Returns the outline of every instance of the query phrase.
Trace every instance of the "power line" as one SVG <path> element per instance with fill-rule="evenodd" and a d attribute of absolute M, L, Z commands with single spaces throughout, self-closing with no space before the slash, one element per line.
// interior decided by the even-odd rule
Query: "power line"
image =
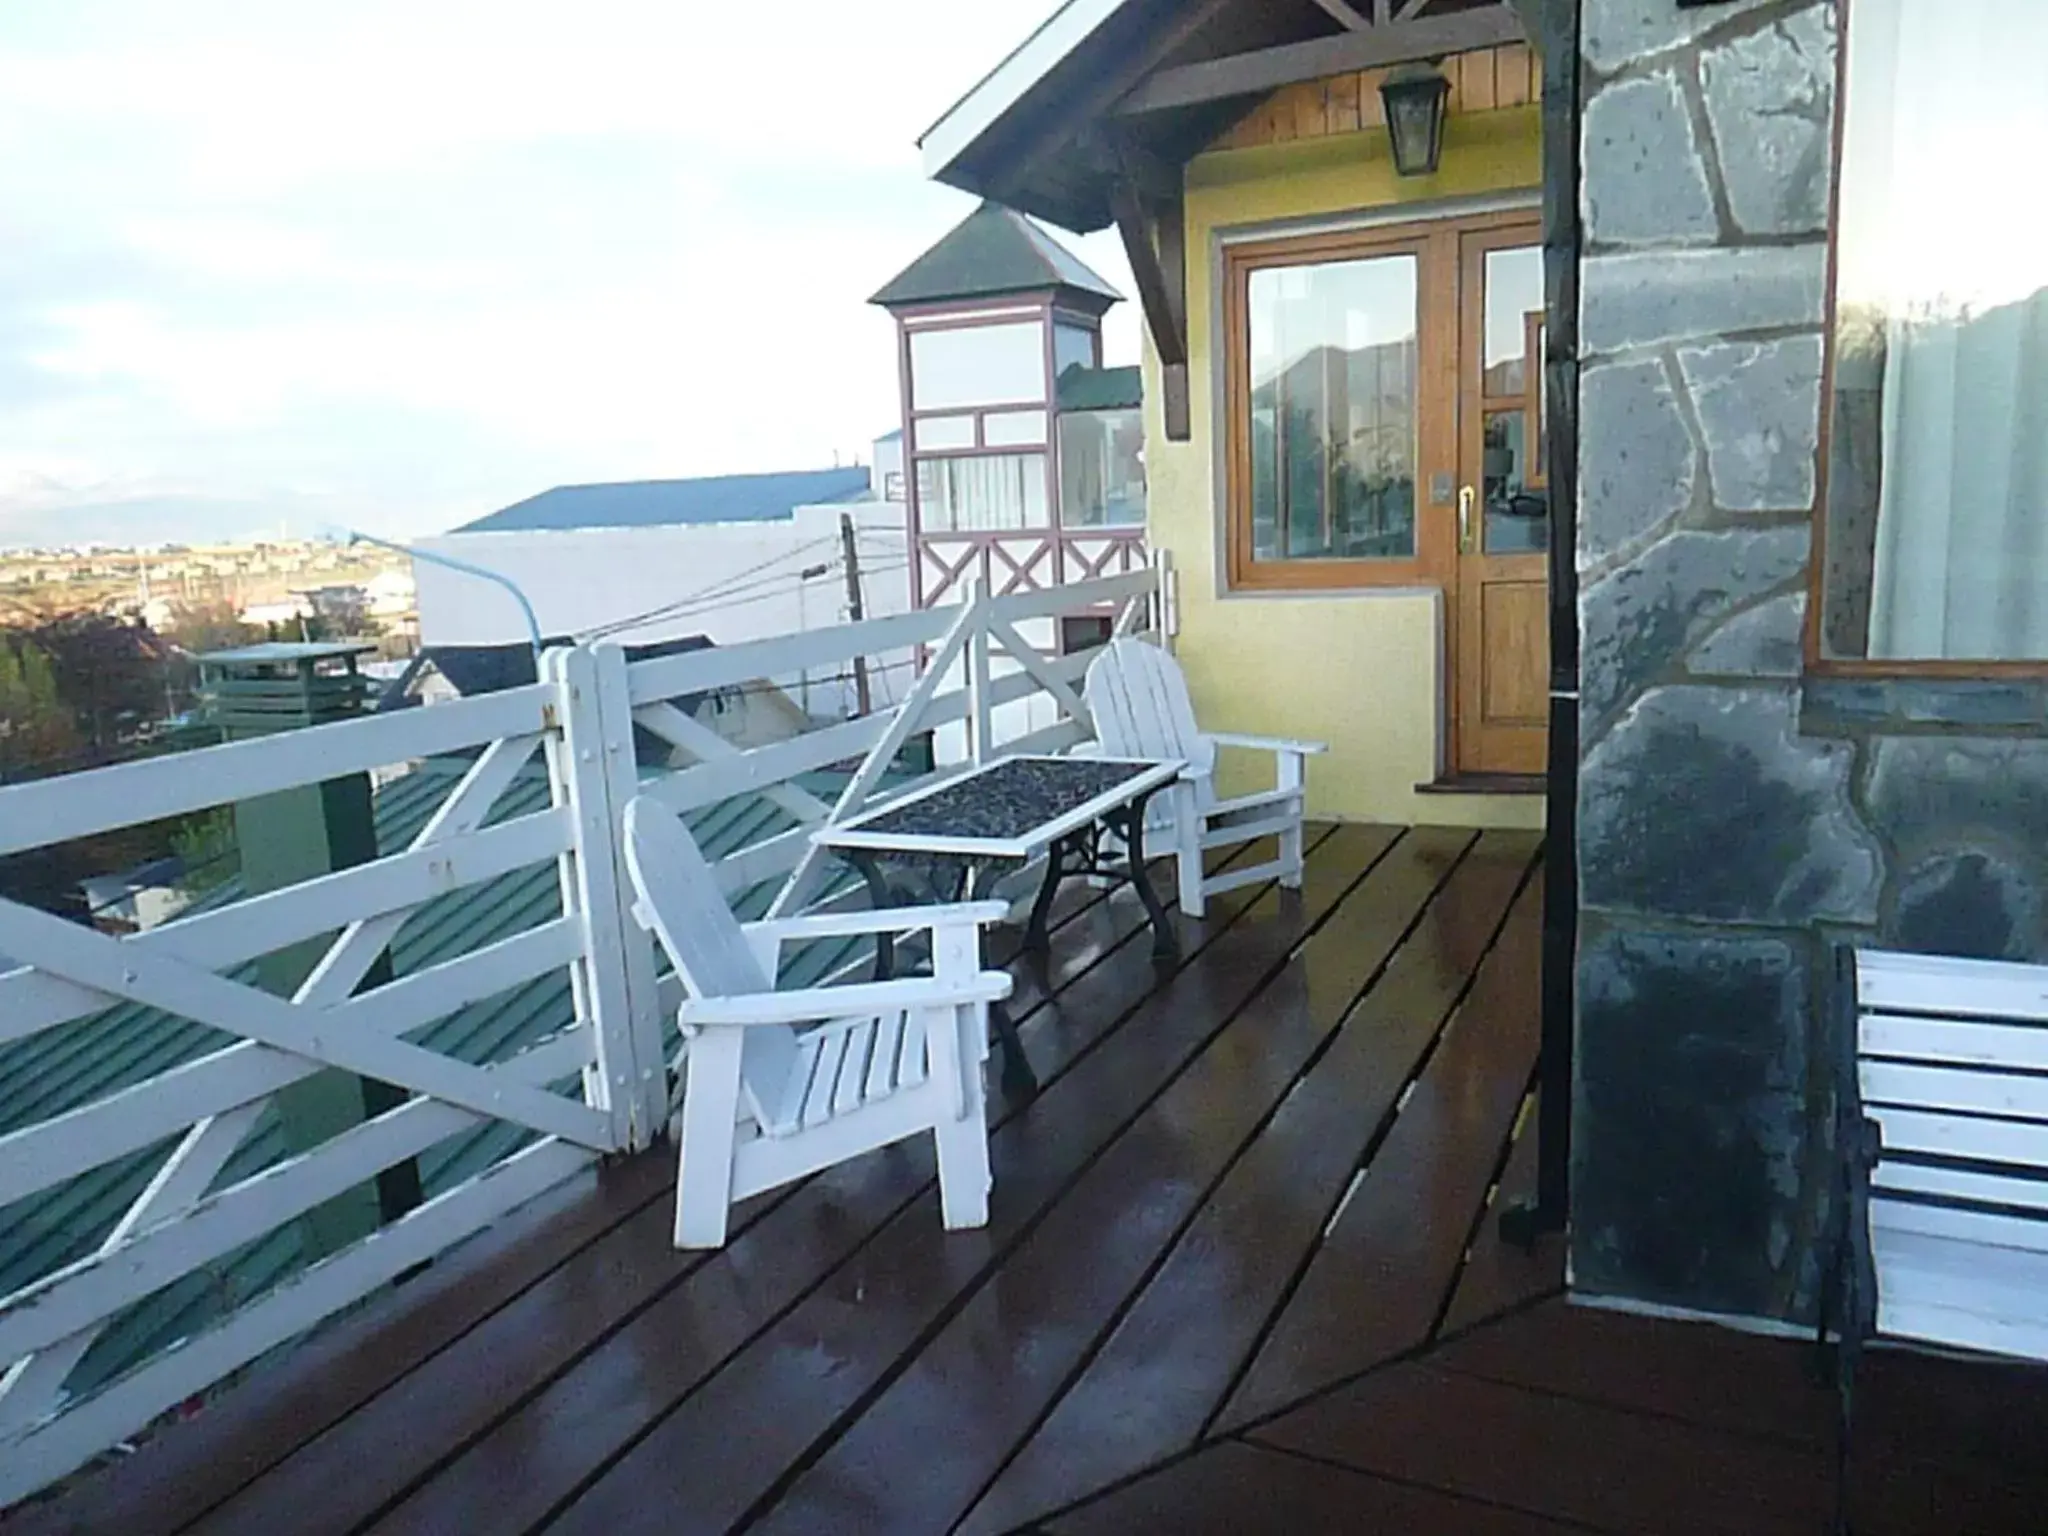
<path fill-rule="evenodd" d="M 576 635 L 577 639 L 591 639 L 670 616 L 679 608 L 702 606 L 705 600 L 719 596 L 741 584 L 748 578 L 788 562 L 812 550 L 837 543 L 836 535 L 829 535 L 800 544 L 760 562 L 642 613 L 606 623 Z"/>
<path fill-rule="evenodd" d="M 740 606 L 797 590 L 805 585 L 807 578 L 796 573 L 762 578 L 694 600 L 680 600 L 644 614 L 606 623 L 580 634 L 577 638 L 584 641 L 596 640 L 645 624 Z"/>

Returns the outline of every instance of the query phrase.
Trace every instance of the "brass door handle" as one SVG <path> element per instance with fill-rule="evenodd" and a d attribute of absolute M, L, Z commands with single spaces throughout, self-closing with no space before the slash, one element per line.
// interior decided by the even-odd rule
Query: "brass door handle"
<path fill-rule="evenodd" d="M 1473 553 L 1471 517 L 1475 496 L 1474 487 L 1467 485 L 1460 488 L 1458 499 L 1458 547 L 1460 553 Z"/>

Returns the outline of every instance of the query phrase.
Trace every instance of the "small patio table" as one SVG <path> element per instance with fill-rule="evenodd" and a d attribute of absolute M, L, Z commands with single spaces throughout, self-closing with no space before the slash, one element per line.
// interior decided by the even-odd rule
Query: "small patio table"
<path fill-rule="evenodd" d="M 900 904 L 904 897 L 884 869 L 923 874 L 936 900 L 980 899 L 1006 874 L 1044 855 L 1047 867 L 1026 923 L 1024 945 L 1026 951 L 1046 949 L 1049 912 L 1061 879 L 1076 874 L 1117 876 L 1134 887 L 1153 929 L 1155 958 L 1171 958 L 1178 940 L 1144 871 L 1143 829 L 1147 802 L 1157 790 L 1175 781 L 1185 764 L 1178 760 L 1013 755 L 996 758 L 851 819 L 814 830 L 813 842 L 846 858 L 861 874 L 877 907 Z M 1037 1086 L 1009 1011 L 997 1003 L 991 1017 L 1004 1049 L 1004 1082 L 1011 1090 L 1027 1094 Z M 894 969 L 893 939 L 883 934 L 877 938 L 877 977 L 886 980 Z M 1122 840 L 1123 858 L 1105 861 L 1101 835 L 1106 828 Z"/>

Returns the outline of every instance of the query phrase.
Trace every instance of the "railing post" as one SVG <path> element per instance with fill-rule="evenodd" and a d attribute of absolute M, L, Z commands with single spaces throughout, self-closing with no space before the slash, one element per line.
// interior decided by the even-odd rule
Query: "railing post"
<path fill-rule="evenodd" d="M 986 761 L 991 745 L 992 720 L 989 694 L 991 685 L 990 638 L 988 619 L 989 587 L 985 576 L 978 573 L 969 580 L 967 592 L 967 681 L 969 709 L 969 761 L 976 766 Z"/>
<path fill-rule="evenodd" d="M 625 1023 L 635 1067 L 631 1145 L 637 1150 L 653 1144 L 666 1129 L 669 1095 L 653 938 L 632 915 L 634 896 L 623 843 L 624 810 L 640 789 L 626 650 L 617 642 L 605 642 L 594 649 L 600 715 L 604 731 L 608 813 L 607 824 L 628 1005 Z"/>
<path fill-rule="evenodd" d="M 1170 548 L 1161 547 L 1151 550 L 1149 562 L 1155 575 L 1156 589 L 1154 598 L 1156 625 L 1163 649 L 1172 650 L 1172 642 L 1178 633 L 1177 577 Z"/>
<path fill-rule="evenodd" d="M 585 1072 L 585 1101 L 609 1115 L 614 1150 L 637 1150 L 651 1144 L 661 1130 L 667 1100 L 651 954 L 633 921 L 619 838 L 625 800 L 636 777 L 630 711 L 626 706 L 623 652 L 615 647 L 552 649 L 543 660 L 545 680 L 557 689 L 560 733 L 549 738 L 548 757 L 556 804 L 568 806 L 575 828 L 575 845 L 560 861 L 564 911 L 581 919 L 584 951 L 572 972 L 577 1017 L 592 1029 L 596 1060 Z"/>

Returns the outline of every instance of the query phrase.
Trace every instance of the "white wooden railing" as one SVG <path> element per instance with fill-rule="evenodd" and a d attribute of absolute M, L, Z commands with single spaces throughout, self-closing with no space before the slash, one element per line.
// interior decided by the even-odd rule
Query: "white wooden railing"
<path fill-rule="evenodd" d="M 96 1168 L 155 1156 L 154 1176 L 109 1230 L 77 1234 L 70 1257 L 0 1300 L 0 1509 L 138 1433 L 166 1412 L 606 1156 L 645 1149 L 665 1132 L 676 1064 L 664 1059 L 662 1024 L 678 997 L 628 913 L 618 829 L 625 802 L 644 789 L 686 814 L 760 794 L 783 814 L 776 829 L 714 860 L 724 890 L 785 913 L 865 899 L 833 888 L 808 837 L 813 826 L 919 784 L 890 771 L 913 735 L 956 727 L 975 759 L 997 750 L 1061 751 L 1090 735 L 1078 687 L 1088 656 L 1046 657 L 1025 633 L 1066 611 L 1112 605 L 1123 633 L 1170 631 L 1171 578 L 1153 569 L 1048 591 L 1029 592 L 634 664 L 612 644 L 550 651 L 534 686 L 0 789 L 0 856 L 393 765 L 473 751 L 474 759 L 412 843 L 359 867 L 203 910 L 142 934 L 117 938 L 0 900 L 0 1032 L 0 1076 L 25 1051 L 102 1022 L 113 1005 L 141 1005 L 218 1031 L 210 1047 L 0 1133 L 0 1224 Z M 170 1287 L 441 1142 L 490 1121 L 524 1132 L 524 1144 L 371 1235 L 299 1269 L 105 1383 L 74 1392 L 72 1373 L 109 1324 Z M 918 646 L 930 661 L 903 706 L 742 751 L 677 702 Z M 361 990 L 410 917 L 431 901 L 552 860 L 558 868 L 559 912 L 458 955 Z M 256 1172 L 222 1178 L 283 1088 L 334 1067 L 403 1089 L 400 1105 Z M 486 1060 L 461 1060 L 408 1039 L 448 1015 L 566 970 L 574 1020 Z M 325 952 L 289 998 L 243 980 L 260 956 L 324 937 Z M 551 786 L 547 808 L 493 819 L 502 795 L 537 755 Z M 670 744 L 683 766 L 648 780 L 636 762 L 634 725 Z M 843 788 L 831 801 L 796 780 L 850 764 Z"/>

